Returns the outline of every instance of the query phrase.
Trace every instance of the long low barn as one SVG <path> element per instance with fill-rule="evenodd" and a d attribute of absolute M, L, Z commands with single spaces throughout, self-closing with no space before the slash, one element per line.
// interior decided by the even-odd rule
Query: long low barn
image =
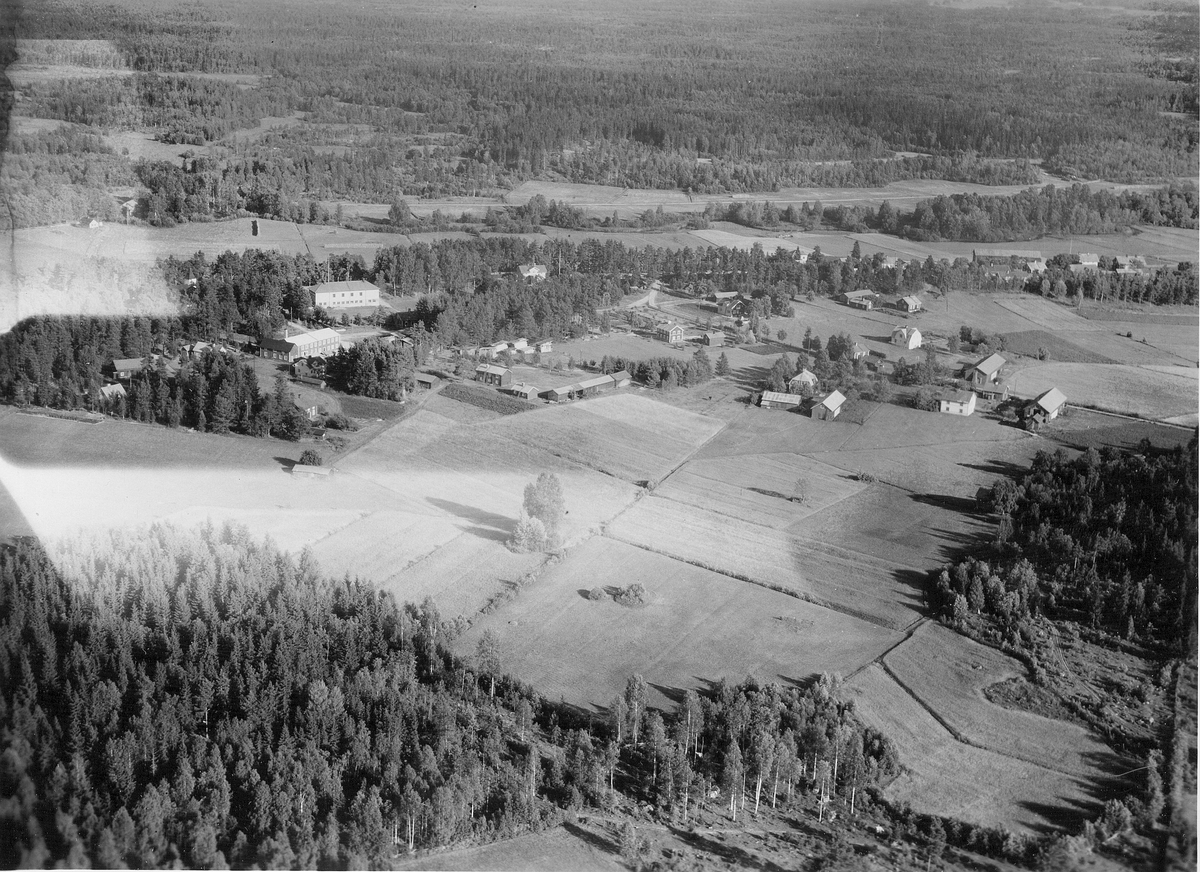
<path fill-rule="evenodd" d="M 627 386 L 631 380 L 630 374 L 625 369 L 615 373 L 596 376 L 573 384 L 541 391 L 538 396 L 544 399 L 555 401 L 589 396 L 601 391 Z"/>

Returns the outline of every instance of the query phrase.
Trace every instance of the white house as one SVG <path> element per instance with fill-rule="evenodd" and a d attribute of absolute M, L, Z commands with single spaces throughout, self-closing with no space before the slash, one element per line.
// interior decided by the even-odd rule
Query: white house
<path fill-rule="evenodd" d="M 920 348 L 922 344 L 922 339 L 920 331 L 914 327 L 910 327 L 898 326 L 893 329 L 891 337 L 891 343 L 910 350 Z"/>
<path fill-rule="evenodd" d="M 814 373 L 805 369 L 788 381 L 788 388 L 791 393 L 800 393 L 806 390 L 811 392 L 817 388 L 818 380 Z"/>
<path fill-rule="evenodd" d="M 964 390 L 944 395 L 939 398 L 939 409 L 941 413 L 969 416 L 975 411 L 976 401 L 976 393 Z"/>
<path fill-rule="evenodd" d="M 326 310 L 353 307 L 377 307 L 380 303 L 378 286 L 366 281 L 358 280 L 354 281 L 339 281 L 323 282 L 309 288 L 312 293 L 315 306 Z"/>

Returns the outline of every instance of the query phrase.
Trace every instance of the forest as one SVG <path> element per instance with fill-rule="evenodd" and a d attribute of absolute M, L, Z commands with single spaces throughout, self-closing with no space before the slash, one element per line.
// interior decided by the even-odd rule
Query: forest
<path fill-rule="evenodd" d="M 1054 453 L 1038 452 L 1028 473 L 1016 481 L 1002 477 L 993 487 L 989 504 L 1000 519 L 994 546 L 943 571 L 935 584 L 941 609 L 948 617 L 960 617 L 967 611 L 992 615 L 1014 630 L 1030 614 L 1072 619 L 1126 639 L 1137 639 L 1184 657 L 1196 652 L 1197 578 L 1197 438 L 1194 434 L 1187 447 L 1159 453 L 1145 447 L 1129 454 L 1112 448 L 1090 449 L 1072 461 L 1061 448 Z"/>
<path fill-rule="evenodd" d="M 494 195 L 534 176 L 629 187 L 678 189 L 701 194 L 772 191 L 791 186 L 870 186 L 919 177 L 988 184 L 1024 184 L 1036 181 L 1035 161 L 1061 178 L 1157 183 L 1196 176 L 1198 85 L 1195 45 L 1200 16 L 1190 4 L 1160 5 L 1131 16 L 1094 6 L 1082 15 L 1058 6 L 1023 7 L 1017 27 L 1006 8 L 940 9 L 917 3 L 814 3 L 799 18 L 780 0 L 760 9 L 689 9 L 672 1 L 558 15 L 533 5 L 448 11 L 431 5 L 335 10 L 270 2 L 221 8 L 207 19 L 182 5 L 148 9 L 57 0 L 16 22 L 22 57 L 64 72 L 23 83 L 16 109 L 25 116 L 107 129 L 145 129 L 164 141 L 210 148 L 226 184 L 207 207 L 180 214 L 226 214 L 241 187 L 259 214 L 308 220 L 313 203 L 336 198 L 387 203 L 395 196 Z M 51 185 L 54 177 L 27 165 L 4 169 L 6 184 Z M 19 214 L 22 223 L 55 220 L 33 197 Z M 100 189 L 91 180 L 72 183 L 73 196 L 84 199 Z M 264 117 L 291 119 L 296 123 L 261 132 L 256 125 Z M 638 27 L 615 27 L 627 15 Z M 95 74 L 72 75 L 69 64 Z"/>
<path fill-rule="evenodd" d="M 458 659 L 446 651 L 462 621 L 443 621 L 432 602 L 402 605 L 365 582 L 326 578 L 306 550 L 297 558 L 251 539 L 244 528 L 206 526 L 192 532 L 161 524 L 140 532 L 113 532 L 56 543 L 50 553 L 32 539 L 0 549 L 0 681 L 13 690 L 0 702 L 0 862 L 7 866 L 191 867 L 376 868 L 404 850 L 486 841 L 545 828 L 582 807 L 611 808 L 619 795 L 650 803 L 664 818 L 684 823 L 703 805 L 740 816 L 761 805 L 824 804 L 847 810 L 871 805 L 874 786 L 898 772 L 895 751 L 884 736 L 861 725 L 828 676 L 798 686 L 721 681 L 703 698 L 690 690 L 672 712 L 651 709 L 645 680 L 635 674 L 601 719 L 544 700 L 503 674 L 503 652 L 486 633 L 474 658 Z"/>

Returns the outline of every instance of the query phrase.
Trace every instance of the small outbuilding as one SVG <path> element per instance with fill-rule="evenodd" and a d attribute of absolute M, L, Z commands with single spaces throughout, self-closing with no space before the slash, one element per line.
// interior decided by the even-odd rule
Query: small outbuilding
<path fill-rule="evenodd" d="M 901 297 L 896 303 L 895 306 L 898 310 L 909 313 L 914 313 L 922 310 L 923 306 L 922 301 L 916 296 L 909 295 Z"/>
<path fill-rule="evenodd" d="M 442 382 L 439 377 L 429 373 L 419 372 L 415 374 L 415 381 L 417 386 L 427 390 L 432 389 Z"/>
<path fill-rule="evenodd" d="M 811 406 L 810 413 L 813 419 L 829 421 L 839 417 L 847 398 L 836 390 Z"/>
<path fill-rule="evenodd" d="M 840 301 L 849 306 L 867 310 L 872 310 L 875 305 L 876 296 L 872 291 L 866 290 L 861 290 L 842 293 L 839 296 Z"/>
<path fill-rule="evenodd" d="M 798 408 L 803 401 L 803 397 L 795 394 L 783 393 L 771 391 L 764 391 L 760 397 L 759 406 L 765 409 L 782 409 L 789 410 Z"/>
<path fill-rule="evenodd" d="M 628 386 L 631 382 L 631 376 L 629 372 L 625 370 L 621 370 L 610 374 L 613 381 L 613 387 L 616 388 Z"/>
<path fill-rule="evenodd" d="M 703 344 L 712 347 L 721 347 L 725 345 L 726 337 L 724 332 L 705 332 L 702 337 Z"/>

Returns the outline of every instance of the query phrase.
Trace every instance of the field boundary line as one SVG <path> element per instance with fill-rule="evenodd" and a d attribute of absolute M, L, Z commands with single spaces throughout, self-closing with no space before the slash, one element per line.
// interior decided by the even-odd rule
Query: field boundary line
<path fill-rule="evenodd" d="M 738 581 L 751 584 L 787 596 L 791 597 L 821 608 L 857 619 L 892 632 L 904 632 L 898 628 L 882 623 L 878 618 L 816 598 L 804 592 L 783 587 L 708 565 L 700 561 L 685 559 L 671 553 L 653 548 L 621 537 L 606 530 L 602 535 L 615 541 L 689 565 Z"/>
<path fill-rule="evenodd" d="M 902 631 L 906 634 L 894 644 L 890 646 L 877 657 L 871 661 L 862 665 L 842 678 L 844 683 L 849 681 L 872 665 L 879 665 L 886 670 L 883 659 L 899 647 L 912 639 L 918 629 L 931 619 L 929 616 L 921 616 Z"/>
<path fill-rule="evenodd" d="M 1034 760 L 979 743 L 967 737 L 954 727 L 939 713 L 915 692 L 908 684 L 904 682 L 886 662 L 885 655 L 879 659 L 879 664 L 886 674 L 922 708 L 943 727 L 952 738 L 961 744 L 1008 759 L 1014 760 L 1074 779 L 1086 780 L 1088 776 L 1047 765 L 1043 762 Z"/>

